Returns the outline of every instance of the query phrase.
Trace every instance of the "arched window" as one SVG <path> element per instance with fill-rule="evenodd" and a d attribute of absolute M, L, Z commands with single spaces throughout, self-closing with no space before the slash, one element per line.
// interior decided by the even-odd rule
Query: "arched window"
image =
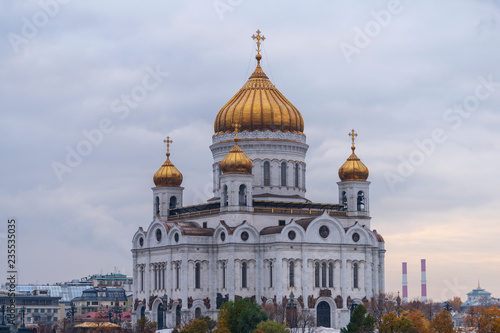
<path fill-rule="evenodd" d="M 364 211 L 365 209 L 365 200 L 364 193 L 361 191 L 359 191 L 357 197 L 357 210 L 360 211 Z"/>
<path fill-rule="evenodd" d="M 247 288 L 247 263 L 245 262 L 243 262 L 241 268 L 241 284 L 242 288 Z"/>
<path fill-rule="evenodd" d="M 173 195 L 170 199 L 169 205 L 169 209 L 171 209 L 176 208 L 177 204 L 177 198 L 174 196 Z"/>
<path fill-rule="evenodd" d="M 322 263 L 322 267 L 321 271 L 322 275 L 322 287 L 326 287 L 327 285 L 327 270 L 326 263 Z"/>
<path fill-rule="evenodd" d="M 246 186 L 242 184 L 239 188 L 239 205 L 242 206 L 246 206 L 247 204 L 247 195 Z"/>
<path fill-rule="evenodd" d="M 334 268 L 333 263 L 329 263 L 328 267 L 329 281 L 329 287 L 332 288 L 333 288 L 334 284 Z"/>
<path fill-rule="evenodd" d="M 160 201 L 158 196 L 156 196 L 155 199 L 155 214 L 160 214 Z"/>
<path fill-rule="evenodd" d="M 222 289 L 225 289 L 226 287 L 226 263 L 224 262 L 222 262 L 222 267 L 221 265 L 222 273 Z"/>
<path fill-rule="evenodd" d="M 316 262 L 315 265 L 315 287 L 319 288 L 320 286 L 320 266 L 318 262 Z"/>
<path fill-rule="evenodd" d="M 353 265 L 353 288 L 359 288 L 358 281 L 358 265 L 359 264 L 355 263 Z"/>
<path fill-rule="evenodd" d="M 195 318 L 197 319 L 201 318 L 201 308 L 197 307 L 195 310 Z"/>
<path fill-rule="evenodd" d="M 289 285 L 290 287 L 294 287 L 294 276 L 295 266 L 293 261 L 290 262 L 289 271 Z"/>
<path fill-rule="evenodd" d="M 200 263 L 196 263 L 195 266 L 195 287 L 196 289 L 200 289 L 201 287 L 201 265 Z"/>
<path fill-rule="evenodd" d="M 286 162 L 282 162 L 281 165 L 281 186 L 286 186 L 287 184 L 287 164 Z"/>
<path fill-rule="evenodd" d="M 222 206 L 228 206 L 228 200 L 227 185 L 224 185 L 222 191 L 221 202 Z"/>
<path fill-rule="evenodd" d="M 270 166 L 270 162 L 269 161 L 265 161 L 263 166 L 264 176 L 263 178 L 264 182 L 264 186 L 270 186 L 271 184 Z"/>
<path fill-rule="evenodd" d="M 341 204 L 347 205 L 347 196 L 346 191 L 343 191 L 342 194 Z"/>
<path fill-rule="evenodd" d="M 294 180 L 295 184 L 294 184 L 296 188 L 299 188 L 299 164 L 297 164 L 299 163 L 295 164 L 294 169 Z"/>
<path fill-rule="evenodd" d="M 175 264 L 176 278 L 176 289 L 180 289 L 180 264 L 178 263 Z"/>
<path fill-rule="evenodd" d="M 271 261 L 269 264 L 269 287 L 272 288 L 273 286 L 273 264 Z"/>

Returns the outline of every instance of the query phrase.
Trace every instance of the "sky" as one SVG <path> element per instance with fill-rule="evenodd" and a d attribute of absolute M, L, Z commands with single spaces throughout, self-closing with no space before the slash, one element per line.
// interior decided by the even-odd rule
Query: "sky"
<path fill-rule="evenodd" d="M 43 0 L 39 1 L 0 1 L 0 208 L 2 253 L 0 265 L 6 273 L 8 220 L 16 221 L 16 267 L 19 283 L 55 283 L 113 271 L 132 275 L 131 238 L 140 225 L 146 229 L 152 219 L 152 176 L 165 160 L 164 137 L 172 137 L 171 160 L 184 175 L 184 204 L 198 204 L 211 197 L 211 139 L 216 112 L 239 90 L 255 67 L 255 45 L 250 37 L 259 28 L 264 36 L 261 65 L 276 87 L 302 112 L 307 138 L 307 198 L 317 202 L 338 202 L 338 169 L 350 154 L 349 130 L 358 132 L 356 153 L 369 169 L 371 224 L 386 239 L 386 291 L 396 293 L 401 290 L 401 262 L 408 262 L 409 297 L 417 298 L 420 292 L 420 259 L 427 259 L 428 297 L 434 300 L 462 297 L 479 284 L 500 298 L 499 186 L 500 145 L 500 70 L 498 53 L 500 38 L 500 0 L 386 1 L 270 1 L 250 0 L 156 1 L 93 1 Z"/>

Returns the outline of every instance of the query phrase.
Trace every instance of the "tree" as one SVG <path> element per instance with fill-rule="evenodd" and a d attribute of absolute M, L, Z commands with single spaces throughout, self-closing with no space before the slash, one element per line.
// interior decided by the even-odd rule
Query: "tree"
<path fill-rule="evenodd" d="M 367 313 L 367 309 L 362 305 L 358 305 L 353 312 L 349 323 L 346 327 L 341 330 L 341 333 L 363 332 L 374 332 L 374 326 L 376 319 L 371 315 Z"/>
<path fill-rule="evenodd" d="M 500 309 L 496 306 L 492 306 L 488 308 L 482 307 L 471 307 L 466 318 L 466 322 L 468 326 L 475 327 L 477 333 L 484 333 L 495 332 L 496 325 L 500 326 Z"/>
<path fill-rule="evenodd" d="M 395 312 L 392 312 L 383 316 L 379 331 L 381 333 L 416 333 L 418 332 L 412 320 L 405 316 L 398 317 Z"/>
<path fill-rule="evenodd" d="M 442 310 L 441 312 L 435 315 L 431 322 L 430 327 L 432 333 L 453 333 L 454 331 L 454 325 L 452 320 L 452 316 L 450 312 L 446 310 Z"/>
<path fill-rule="evenodd" d="M 262 310 L 261 306 L 254 303 L 251 303 L 249 299 L 243 299 L 239 300 L 225 302 L 222 306 L 218 318 L 218 324 L 219 328 L 215 333 L 227 332 L 225 329 L 232 333 L 249 333 L 253 332 L 259 323 L 268 319 L 267 313 Z"/>
<path fill-rule="evenodd" d="M 155 333 L 156 331 L 157 323 L 155 322 L 151 322 L 145 317 L 141 317 L 143 318 L 138 319 L 135 326 L 134 331 L 137 333 Z"/>
<path fill-rule="evenodd" d="M 430 331 L 430 323 L 425 317 L 423 313 L 419 310 L 414 310 L 407 315 L 407 318 L 412 321 L 416 329 L 419 333 L 429 333 Z"/>
<path fill-rule="evenodd" d="M 185 326 L 180 332 L 181 333 L 205 333 L 209 332 L 209 330 L 208 325 L 206 321 L 202 319 L 195 319 L 195 320 Z"/>
<path fill-rule="evenodd" d="M 457 296 L 456 296 L 451 299 L 448 300 L 448 301 L 451 306 L 453 311 L 459 311 L 462 304 L 461 298 Z"/>
<path fill-rule="evenodd" d="M 269 320 L 265 321 L 261 321 L 257 326 L 257 330 L 259 330 L 263 332 L 264 333 L 289 333 L 289 330 L 284 326 L 280 323 Z"/>
<path fill-rule="evenodd" d="M 381 333 L 392 333 L 397 332 L 399 320 L 395 312 L 392 312 L 383 316 L 382 317 L 382 322 L 380 326 L 379 331 Z"/>

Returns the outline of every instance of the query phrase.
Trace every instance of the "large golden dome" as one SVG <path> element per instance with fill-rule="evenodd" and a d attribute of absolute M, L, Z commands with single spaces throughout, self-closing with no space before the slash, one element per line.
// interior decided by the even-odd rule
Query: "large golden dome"
<path fill-rule="evenodd" d="M 369 175 L 369 170 L 361 161 L 354 152 L 355 148 L 354 143 L 354 137 L 358 135 L 354 133 L 353 129 L 352 132 L 348 135 L 352 136 L 352 140 L 353 140 L 351 148 L 352 149 L 352 153 L 344 164 L 340 168 L 338 172 L 339 176 L 342 181 L 366 181 Z"/>
<path fill-rule="evenodd" d="M 235 144 L 233 147 L 220 163 L 220 167 L 223 174 L 233 173 L 240 174 L 252 174 L 252 162 L 250 158 L 241 150 L 237 143 L 238 139 L 236 134 L 235 140 Z"/>
<path fill-rule="evenodd" d="M 167 154 L 166 152 L 167 159 L 154 175 L 153 179 L 156 186 L 167 187 L 178 187 L 182 184 L 183 178 L 181 173 L 172 163 L 169 158 L 170 154 L 169 149 L 169 144 L 172 142 L 168 136 L 166 141 L 165 139 L 164 142 L 167 143 Z"/>
<path fill-rule="evenodd" d="M 241 125 L 241 131 L 266 131 L 297 132 L 302 133 L 304 129 L 304 124 L 303 119 L 298 109 L 281 94 L 268 78 L 260 66 L 261 55 L 258 53 L 256 57 L 258 61 L 256 69 L 245 84 L 222 108 L 218 113 L 214 125 L 215 134 L 233 131 L 233 127 L 235 123 Z"/>

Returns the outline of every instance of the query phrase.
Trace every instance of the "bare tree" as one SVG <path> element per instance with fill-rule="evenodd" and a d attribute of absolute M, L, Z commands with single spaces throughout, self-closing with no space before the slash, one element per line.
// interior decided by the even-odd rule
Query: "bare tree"
<path fill-rule="evenodd" d="M 313 312 L 309 310 L 305 309 L 298 311 L 297 320 L 297 327 L 295 328 L 291 328 L 290 331 L 292 333 L 312 333 L 317 332 L 316 322 L 316 318 Z"/>

